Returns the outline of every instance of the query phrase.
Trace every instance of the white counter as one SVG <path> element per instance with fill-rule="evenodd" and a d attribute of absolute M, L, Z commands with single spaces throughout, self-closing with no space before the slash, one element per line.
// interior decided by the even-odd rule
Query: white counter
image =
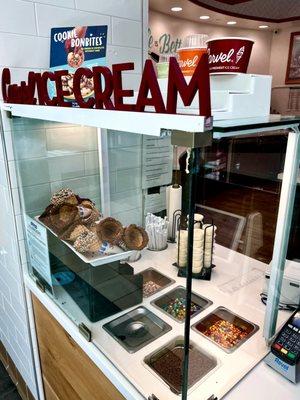
<path fill-rule="evenodd" d="M 215 303 L 192 320 L 192 325 L 219 306 L 222 305 L 260 326 L 260 330 L 232 354 L 228 354 L 192 330 L 191 335 L 191 340 L 217 358 L 220 366 L 216 371 L 190 390 L 188 399 L 195 400 L 206 400 L 213 394 L 219 398 L 225 395 L 226 400 L 245 399 L 263 399 L 267 397 L 274 400 L 281 394 L 280 399 L 285 398 L 296 400 L 296 393 L 300 386 L 289 383 L 263 363 L 254 368 L 230 393 L 226 393 L 254 367 L 255 367 L 268 351 L 262 334 L 265 306 L 261 303 L 259 295 L 262 289 L 266 265 L 258 261 L 229 250 L 220 246 L 216 246 L 215 268 L 210 282 L 193 280 L 193 291 L 210 299 Z M 75 340 L 124 395 L 128 399 L 145 399 L 153 392 L 160 400 L 178 399 L 158 377 L 143 364 L 143 358 L 179 335 L 183 335 L 183 324 L 174 321 L 151 305 L 150 301 L 180 284 L 185 285 L 185 278 L 177 278 L 177 269 L 171 265 L 175 261 L 176 249 L 174 245 L 169 245 L 168 250 L 161 252 L 153 252 L 145 251 L 141 260 L 132 265 L 137 273 L 149 267 L 153 267 L 172 278 L 176 279 L 176 283 L 144 301 L 144 305 L 172 326 L 172 331 L 164 335 L 134 354 L 130 354 L 102 329 L 103 324 L 116 318 L 121 313 L 97 323 L 92 324 L 82 315 L 80 319 L 84 321 L 93 332 L 93 343 L 87 343 L 78 332 L 77 328 L 50 298 L 39 291 L 29 277 L 26 281 L 29 287 Z M 281 312 L 279 319 L 279 324 L 288 318 L 289 313 Z M 71 307 L 72 300 L 66 295 L 63 301 L 68 301 Z M 78 307 L 74 304 L 74 313 L 78 314 Z M 271 396 L 270 390 L 275 394 Z"/>

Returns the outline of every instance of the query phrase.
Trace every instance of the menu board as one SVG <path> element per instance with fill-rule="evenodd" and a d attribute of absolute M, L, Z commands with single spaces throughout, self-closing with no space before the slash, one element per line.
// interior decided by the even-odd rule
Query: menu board
<path fill-rule="evenodd" d="M 33 219 L 26 215 L 25 220 L 27 240 L 29 256 L 31 267 L 35 269 L 50 286 L 52 286 L 52 281 L 50 265 L 49 256 L 47 234 L 46 228 L 38 223 Z"/>
<path fill-rule="evenodd" d="M 152 188 L 157 186 L 168 185 L 172 182 L 172 173 L 173 153 L 173 149 L 170 137 L 159 138 L 150 136 L 144 136 L 143 139 L 142 183 L 142 188 L 145 189 Z"/>
<path fill-rule="evenodd" d="M 64 97 L 66 101 L 71 101 L 73 106 L 77 106 L 73 91 L 73 77 L 77 68 L 82 67 L 91 69 L 96 66 L 106 66 L 107 34 L 107 26 L 78 26 L 72 27 L 51 28 L 50 71 L 61 70 L 68 70 L 70 74 L 62 77 L 63 89 L 68 94 Z M 83 76 L 81 82 L 81 95 L 86 99 L 94 95 L 94 90 L 93 79 Z M 55 94 L 55 87 L 54 83 L 49 82 L 49 93 L 52 98 Z"/>

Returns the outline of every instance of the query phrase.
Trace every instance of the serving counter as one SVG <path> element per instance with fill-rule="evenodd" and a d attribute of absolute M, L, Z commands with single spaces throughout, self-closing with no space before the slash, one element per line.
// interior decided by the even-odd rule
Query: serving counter
<path fill-rule="evenodd" d="M 144 358 L 149 354 L 176 336 L 183 334 L 183 325 L 177 323 L 157 310 L 151 304 L 151 297 L 143 304 L 172 326 L 172 331 L 135 354 L 129 354 L 106 332 L 101 327 L 106 323 L 116 317 L 109 318 L 93 325 L 93 331 L 92 342 L 87 342 L 79 332 L 77 327 L 53 301 L 35 285 L 30 277 L 26 277 L 26 285 L 29 293 L 33 293 L 97 366 L 111 381 L 126 399 L 144 399 L 154 392 L 155 396 L 159 399 L 177 399 L 176 395 L 171 393 L 168 389 L 149 369 L 145 367 Z M 261 301 L 259 295 L 264 284 L 264 275 L 266 264 L 217 245 L 215 258 L 216 266 L 214 273 L 214 283 L 207 288 L 203 282 L 194 282 L 193 287 L 193 292 L 209 298 L 213 301 L 213 305 L 192 320 L 194 324 L 220 305 L 225 306 L 238 314 L 263 326 L 265 307 Z M 206 339 L 193 331 L 191 336 L 191 340 L 206 348 L 219 359 L 221 366 L 218 372 L 222 375 L 226 374 L 226 381 L 230 380 L 230 385 L 235 387 L 222 398 L 230 400 L 240 399 L 242 395 L 246 400 L 254 398 L 261 399 L 266 395 L 271 396 L 275 399 L 285 396 L 292 400 L 296 400 L 298 396 L 299 386 L 289 382 L 265 365 L 262 360 L 268 351 L 261 329 L 234 354 L 230 355 L 215 346 Z M 137 273 L 151 267 L 174 279 L 173 285 L 165 289 L 162 293 L 167 292 L 178 285 L 184 284 L 184 278 L 177 278 L 177 269 L 172 264 L 176 250 L 174 244 L 163 253 L 155 253 L 145 250 L 142 259 L 133 265 Z M 214 387 L 214 394 L 218 399 L 222 397 L 222 390 L 227 391 L 229 387 L 218 385 L 218 377 L 214 376 L 215 381 L 201 383 L 190 393 L 189 398 L 194 399 L 210 399 Z M 69 295 L 65 293 L 61 298 L 61 302 L 68 302 L 70 307 L 79 320 L 85 317 Z M 287 319 L 290 313 L 286 311 L 280 311 L 278 327 Z M 239 366 L 239 373 L 229 367 L 233 363 Z M 248 361 L 250 360 L 253 370 L 249 372 Z M 247 361 L 243 368 L 243 360 Z M 159 292 L 154 298 L 159 297 Z"/>

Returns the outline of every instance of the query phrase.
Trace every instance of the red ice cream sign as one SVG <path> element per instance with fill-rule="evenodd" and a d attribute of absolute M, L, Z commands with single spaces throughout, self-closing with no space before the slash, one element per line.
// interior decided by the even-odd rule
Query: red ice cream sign
<path fill-rule="evenodd" d="M 207 46 L 209 65 L 209 73 L 246 73 L 247 71 L 252 49 L 254 43 L 252 40 L 244 38 L 229 38 L 212 39 L 207 42 Z"/>

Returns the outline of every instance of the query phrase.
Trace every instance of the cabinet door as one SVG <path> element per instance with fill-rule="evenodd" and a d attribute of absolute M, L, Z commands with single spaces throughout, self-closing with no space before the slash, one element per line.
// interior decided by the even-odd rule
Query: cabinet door
<path fill-rule="evenodd" d="M 124 398 L 119 392 L 88 357 L 64 329 L 58 323 L 38 300 L 32 295 L 35 320 L 42 371 L 45 389 L 46 400 L 123 400 Z"/>

